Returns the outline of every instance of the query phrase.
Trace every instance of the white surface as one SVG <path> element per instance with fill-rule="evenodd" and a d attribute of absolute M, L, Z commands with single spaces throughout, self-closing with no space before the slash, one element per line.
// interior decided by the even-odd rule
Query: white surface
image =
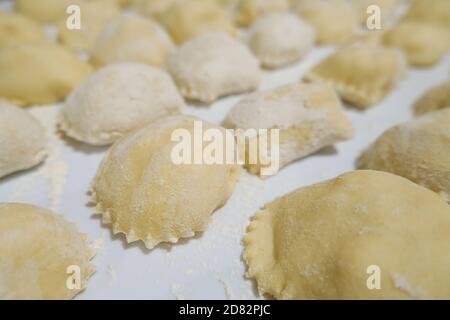
<path fill-rule="evenodd" d="M 355 161 L 361 151 L 388 127 L 412 119 L 411 104 L 426 90 L 448 79 L 450 62 L 450 55 L 438 65 L 425 69 L 409 69 L 408 73 L 393 92 L 380 104 L 364 112 L 347 108 L 356 129 L 355 139 L 337 145 L 335 151 L 330 148 L 288 166 L 277 175 L 265 180 L 244 173 L 241 177 L 235 193 L 225 206 L 214 213 L 212 223 L 204 233 L 175 245 L 161 245 L 148 252 L 140 242 L 128 246 L 122 236 L 113 236 L 108 227 L 101 225 L 99 218 L 91 216 L 93 208 L 88 205 L 89 199 L 86 192 L 106 149 L 91 147 L 73 141 L 63 140 L 53 134 L 53 146 L 51 155 L 45 164 L 37 168 L 0 180 L 0 202 L 24 202 L 46 207 L 63 214 L 69 220 L 77 223 L 80 231 L 87 233 L 100 248 L 93 262 L 98 270 L 90 280 L 87 288 L 77 299 L 248 299 L 260 298 L 255 290 L 253 281 L 245 278 L 245 265 L 241 259 L 242 249 L 241 240 L 250 217 L 265 203 L 279 196 L 303 186 L 334 177 L 346 171 L 353 170 Z M 305 71 L 332 51 L 331 47 L 317 49 L 304 61 L 291 67 L 272 72 L 266 72 L 261 89 L 273 88 L 283 84 L 297 82 Z M 240 97 L 236 96 L 223 99 L 209 107 L 189 107 L 186 112 L 215 123 L 220 123 L 232 106 Z M 36 115 L 54 132 L 51 121 L 59 106 L 32 107 L 31 112 Z"/>

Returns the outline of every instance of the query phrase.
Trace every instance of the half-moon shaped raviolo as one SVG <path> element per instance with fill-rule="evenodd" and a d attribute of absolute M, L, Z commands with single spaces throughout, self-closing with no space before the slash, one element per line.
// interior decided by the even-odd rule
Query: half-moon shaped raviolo
<path fill-rule="evenodd" d="M 171 141 L 171 137 L 176 129 L 186 129 L 194 140 L 194 121 L 202 120 L 187 116 L 174 116 L 160 119 L 121 138 L 113 145 L 100 167 L 92 185 L 93 202 L 97 204 L 97 212 L 103 215 L 104 222 L 112 225 L 114 234 L 124 233 L 128 242 L 142 240 L 149 250 L 161 242 L 176 242 L 180 239 L 194 236 L 195 232 L 204 231 L 210 220 L 212 212 L 224 205 L 233 192 L 240 169 L 235 165 L 203 164 L 175 164 L 171 156 L 173 148 L 179 143 Z M 203 130 L 210 128 L 220 129 L 203 121 Z"/>
<path fill-rule="evenodd" d="M 87 243 L 87 237 L 77 231 L 75 225 L 68 222 L 61 216 L 41 208 L 25 204 L 3 203 L 0 208 L 0 299 L 70 299 L 86 288 L 87 281 L 95 269 L 89 262 L 94 255 L 92 250 Z M 73 282 L 74 287 L 67 286 L 72 277 L 80 282 Z M 75 278 L 79 275 L 79 279 Z"/>
<path fill-rule="evenodd" d="M 160 67 L 164 66 L 169 53 L 173 51 L 175 47 L 170 37 L 163 27 L 151 19 L 138 16 L 128 16 L 124 15 L 119 17 L 108 23 L 98 37 L 91 53 L 91 61 L 94 66 L 99 67 L 109 64 L 121 62 L 135 62 L 148 64 Z"/>
<path fill-rule="evenodd" d="M 416 115 L 420 115 L 431 112 L 439 110 L 446 108 L 450 108 L 450 81 L 449 81 L 432 88 L 419 98 L 414 105 L 414 111 Z"/>
<path fill-rule="evenodd" d="M 252 25 L 248 41 L 250 47 L 263 66 L 269 68 L 276 68 L 291 63 L 295 62 L 307 55 L 314 45 L 315 39 L 315 31 L 311 26 L 304 22 L 297 16 L 291 13 L 274 13 L 265 15 Z"/>
<path fill-rule="evenodd" d="M 13 14 L 9 15 L 5 14 L 0 16 L 0 49 L 3 48 L 23 43 L 44 42 L 48 42 L 49 40 L 46 35 L 41 26 L 34 21 L 25 16 L 18 14 Z"/>
<path fill-rule="evenodd" d="M 47 153 L 47 139 L 45 131 L 41 124 L 27 111 L 15 106 L 0 101 L 0 178 L 9 174 L 36 166 L 43 161 Z"/>
<path fill-rule="evenodd" d="M 358 167 L 362 169 L 370 169 L 390 172 L 401 176 L 441 194 L 442 196 L 450 201 L 450 109 L 444 109 L 440 111 L 433 112 L 406 123 L 398 125 L 386 131 L 362 154 L 358 161 Z"/>
<path fill-rule="evenodd" d="M 261 80 L 261 71 L 259 67 L 259 62 L 243 44 L 224 33 L 214 32 L 212 33 L 205 33 L 188 41 L 175 51 L 170 57 L 168 61 L 168 70 L 175 81 L 182 95 L 186 98 L 206 103 L 210 103 L 222 96 L 241 93 L 257 89 Z"/>
<path fill-rule="evenodd" d="M 236 20 L 238 24 L 245 27 L 250 25 L 254 22 L 259 18 L 267 14 L 278 12 L 284 12 L 288 11 L 289 7 L 289 0 L 239 0 L 236 9 Z"/>
<path fill-rule="evenodd" d="M 244 241 L 244 259 L 248 267 L 248 274 L 256 280 L 260 292 L 267 293 L 279 299 L 450 299 L 450 233 L 450 206 L 436 194 L 401 177 L 389 173 L 373 171 L 354 171 L 340 176 L 335 179 L 299 189 L 268 204 L 256 215 L 248 228 Z M 377 275 L 380 280 L 380 289 L 368 290 L 377 285 Z"/>
<path fill-rule="evenodd" d="M 31 44 L 23 44 L 6 48 L 0 49 L 0 99 L 10 101 L 19 105 L 46 104 L 57 102 L 63 100 L 72 89 L 88 76 L 92 69 L 87 63 L 79 59 L 77 55 L 61 46 L 50 43 L 35 43 Z"/>
<path fill-rule="evenodd" d="M 170 76 L 164 71 L 148 65 L 135 63 L 120 63 L 109 65 L 97 71 L 75 89 L 69 96 L 59 116 L 59 126 L 68 135 L 80 141 L 95 145 L 105 145 L 113 143 L 116 139 L 126 133 L 161 117 L 171 115 L 178 114 L 183 106 L 184 102 Z"/>
<path fill-rule="evenodd" d="M 176 43 L 180 44 L 194 37 L 206 32 L 224 32 L 235 36 L 236 30 L 226 10 L 213 0 L 191 0 L 189 1 L 175 1 L 158 19 L 166 28 Z"/>
<path fill-rule="evenodd" d="M 226 127 L 245 130 L 252 129 L 279 129 L 279 165 L 282 167 L 293 161 L 304 157 L 324 147 L 352 137 L 354 132 L 350 119 L 346 115 L 341 103 L 334 90 L 329 86 L 315 83 L 307 84 L 302 83 L 282 86 L 274 89 L 250 94 L 245 97 L 231 109 L 224 123 Z M 246 167 L 251 173 L 261 174 L 265 167 L 260 164 L 247 163 Z"/>

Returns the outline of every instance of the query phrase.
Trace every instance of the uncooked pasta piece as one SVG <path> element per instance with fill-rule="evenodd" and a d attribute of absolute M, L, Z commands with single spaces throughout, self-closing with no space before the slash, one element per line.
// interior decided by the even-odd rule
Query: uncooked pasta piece
<path fill-rule="evenodd" d="M 251 27 L 248 43 L 253 52 L 261 62 L 263 66 L 270 68 L 276 68 L 299 60 L 308 54 L 315 42 L 315 34 L 314 30 L 311 26 L 304 22 L 295 15 L 290 13 L 272 13 L 261 18 Z"/>
<path fill-rule="evenodd" d="M 449 31 L 450 25 L 450 1 L 446 0 L 414 0 L 408 11 L 406 13 L 404 17 L 405 20 L 410 20 L 433 24 L 439 25 L 448 29 Z"/>
<path fill-rule="evenodd" d="M 0 178 L 9 174 L 36 166 L 43 161 L 47 153 L 47 139 L 44 128 L 30 113 L 18 107 L 8 104 L 4 102 L 0 102 Z"/>
<path fill-rule="evenodd" d="M 237 6 L 236 11 L 236 21 L 242 26 L 249 26 L 259 18 L 269 13 L 280 12 L 286 12 L 289 8 L 289 0 L 240 0 L 240 2 Z"/>
<path fill-rule="evenodd" d="M 305 79 L 312 81 L 318 81 L 328 83 L 334 86 L 339 95 L 345 100 L 358 108 L 365 109 L 381 101 L 395 86 L 398 81 L 405 72 L 406 64 L 404 56 L 398 49 L 392 48 L 387 48 L 371 43 L 358 43 L 342 48 L 324 60 L 314 67 L 305 75 Z"/>
<path fill-rule="evenodd" d="M 307 22 L 312 25 L 315 29 L 318 42 L 322 44 L 332 44 L 341 42 L 352 36 L 357 31 L 358 19 L 355 9 L 348 3 L 342 0 L 309 0 L 301 3 L 297 9 L 299 15 Z"/>
<path fill-rule="evenodd" d="M 68 222 L 61 216 L 44 209 L 30 205 L 11 203 L 2 203 L 0 207 L 0 258 L 0 299 L 55 300 L 72 298 L 86 287 L 88 279 L 95 270 L 90 261 L 94 254 L 93 250 L 88 246 L 86 235 L 79 233 L 74 224 Z"/>
<path fill-rule="evenodd" d="M 105 145 L 110 144 L 124 134 L 161 117 L 179 113 L 184 104 L 183 100 L 169 75 L 164 71 L 147 65 L 134 63 L 121 63 L 107 66 L 99 70 L 79 86 L 70 94 L 59 116 L 59 127 L 69 135 L 78 140 L 95 145 Z"/>
<path fill-rule="evenodd" d="M 80 5 L 81 15 L 81 29 L 71 29 L 67 28 L 66 21 L 64 20 L 59 23 L 59 38 L 60 42 L 73 49 L 80 51 L 90 51 L 93 47 L 99 35 L 107 23 L 120 14 L 120 10 L 118 6 L 114 1 L 108 0 L 91 0 Z"/>
<path fill-rule="evenodd" d="M 134 6 L 137 12 L 141 13 L 140 14 L 158 19 L 160 18 L 162 14 L 168 10 L 172 4 L 173 4 L 178 0 L 136 0 Z"/>
<path fill-rule="evenodd" d="M 397 25 L 393 28 L 385 33 L 383 37 L 383 43 L 388 46 L 397 47 L 401 49 L 405 54 L 410 65 L 417 66 L 430 66 L 435 64 L 441 60 L 446 55 L 450 49 L 450 30 L 440 26 L 426 23 L 411 21 L 406 21 Z"/>
<path fill-rule="evenodd" d="M 194 37 L 206 32 L 224 32 L 233 35 L 237 32 L 229 16 L 224 8 L 214 1 L 210 0 L 191 0 L 189 1 L 177 1 L 171 6 L 160 16 L 159 20 L 164 25 L 175 41 L 176 43 L 180 44 Z"/>
<path fill-rule="evenodd" d="M 72 5 L 80 5 L 83 0 L 38 0 L 40 1 L 32 0 L 15 0 L 15 10 L 19 13 L 26 15 L 40 22 L 47 23 L 55 23 L 68 16 L 66 12 L 67 8 Z"/>
<path fill-rule="evenodd" d="M 19 14 L 15 14 L 7 15 L 6 14 L 0 18 L 0 49 L 11 46 L 24 43 L 41 42 L 45 42 L 49 41 L 45 34 L 40 25 L 36 23 L 32 20 L 25 16 Z"/>
<path fill-rule="evenodd" d="M 450 108 L 450 82 L 446 82 L 433 88 L 428 91 L 415 103 L 414 108 L 415 115 L 419 115 L 435 111 L 446 108 Z"/>
<path fill-rule="evenodd" d="M 91 53 L 91 61 L 97 68 L 108 64 L 120 62 L 135 62 L 144 63 L 160 67 L 165 65 L 168 54 L 175 48 L 173 43 L 166 31 L 156 22 L 147 18 L 132 15 L 134 16 L 122 16 L 115 19 L 108 24 L 103 30 L 97 39 Z"/>
<path fill-rule="evenodd" d="M 331 87 L 320 84 L 293 84 L 266 91 L 251 94 L 242 99 L 230 112 L 225 121 L 225 127 L 241 129 L 279 129 L 279 166 L 282 167 L 293 161 L 304 157 L 322 148 L 343 140 L 350 139 L 353 135 L 353 130 L 350 120 L 345 114 L 339 99 Z M 261 169 L 270 166 L 259 163 L 251 163 L 248 156 L 246 160 L 247 168 L 251 173 L 261 174 Z"/>
<path fill-rule="evenodd" d="M 61 46 L 50 43 L 34 43 L 32 44 L 23 44 L 11 47 L 0 49 L 0 99 L 10 101 L 19 105 L 46 104 L 57 102 L 63 100 L 70 91 L 79 83 L 85 79 L 92 70 L 88 63 L 83 61 L 74 53 Z"/>
<path fill-rule="evenodd" d="M 162 242 L 176 242 L 182 238 L 194 237 L 195 233 L 205 230 L 211 219 L 211 214 L 218 208 L 224 205 L 233 192 L 240 169 L 236 165 L 210 164 L 195 160 L 198 156 L 195 152 L 206 150 L 197 148 L 194 139 L 202 139 L 201 134 L 211 128 L 220 133 L 225 130 L 189 116 L 175 116 L 160 119 L 121 138 L 112 147 L 103 161 L 92 185 L 93 202 L 97 204 L 97 212 L 101 214 L 105 223 L 111 224 L 114 234 L 123 233 L 129 243 L 140 240 L 150 249 Z M 181 142 L 180 137 L 183 137 L 185 152 L 195 151 L 191 156 L 177 151 Z M 179 162 L 178 155 L 182 153 L 188 160 Z M 200 134 L 193 130 L 201 130 Z"/>
<path fill-rule="evenodd" d="M 450 109 L 444 109 L 444 110 L 433 112 L 406 123 L 398 125 L 388 130 L 379 137 L 361 156 L 358 161 L 358 167 L 364 169 L 370 169 L 390 172 L 401 176 L 441 194 L 446 199 L 450 201 L 450 128 Z"/>
<path fill-rule="evenodd" d="M 212 102 L 221 96 L 245 92 L 257 89 L 261 79 L 261 73 L 258 61 L 243 44 L 224 33 L 205 33 L 187 42 L 172 54 L 168 62 L 168 69 L 178 86 L 183 96 L 189 99 L 196 100 L 207 103 Z"/>
<path fill-rule="evenodd" d="M 403 178 L 388 173 L 373 171 L 354 171 L 342 175 L 337 178 L 299 189 L 273 201 L 258 212 L 249 226 L 244 241 L 244 259 L 248 267 L 248 274 L 256 280 L 259 291 L 281 299 L 450 299 L 450 279 L 448 271 L 450 267 L 450 233 L 450 206 L 434 193 Z"/>

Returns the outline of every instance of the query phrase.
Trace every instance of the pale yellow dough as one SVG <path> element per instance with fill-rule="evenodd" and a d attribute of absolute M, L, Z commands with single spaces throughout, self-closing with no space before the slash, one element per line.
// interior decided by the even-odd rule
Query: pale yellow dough
<path fill-rule="evenodd" d="M 143 15 L 159 19 L 163 13 L 164 13 L 169 9 L 172 4 L 173 4 L 178 0 L 136 0 L 135 3 L 134 7 L 136 11 Z"/>
<path fill-rule="evenodd" d="M 410 65 L 415 66 L 424 67 L 433 65 L 440 61 L 448 52 L 450 49 L 450 31 L 438 25 L 412 21 L 406 21 L 400 23 L 390 30 L 385 33 L 383 37 L 383 43 L 388 46 L 397 47 L 401 49 L 405 54 Z"/>
<path fill-rule="evenodd" d="M 19 13 L 26 15 L 40 22 L 47 23 L 56 23 L 69 16 L 66 12 L 67 7 L 71 5 L 79 5 L 84 0 L 15 0 L 15 10 Z"/>
<path fill-rule="evenodd" d="M 172 52 L 175 47 L 167 32 L 156 22 L 148 18 L 134 16 L 121 16 L 108 23 L 97 39 L 91 53 L 91 61 L 95 67 L 100 67 L 110 63 L 124 62 L 135 62 L 148 64 L 160 67 L 166 63 L 167 56 Z"/>
<path fill-rule="evenodd" d="M 441 194 L 446 199 L 450 201 L 450 113 L 450 109 L 444 109 L 444 110 L 433 112 L 406 123 L 398 125 L 388 130 L 379 137 L 361 156 L 358 161 L 358 167 L 364 169 L 370 169 L 386 171 L 399 175 Z"/>
<path fill-rule="evenodd" d="M 45 134 L 45 130 L 39 122 L 27 111 L 15 106 L 0 101 L 0 178 L 9 174 L 36 166 L 43 161 L 47 153 L 47 138 Z"/>
<path fill-rule="evenodd" d="M 419 99 L 414 105 L 414 111 L 416 115 L 420 115 L 431 112 L 439 110 L 446 108 L 450 108 L 450 82 L 446 82 L 432 88 L 428 91 L 422 96 Z"/>
<path fill-rule="evenodd" d="M 36 43 L 32 44 L 24 44 L 6 48 L 0 49 L 0 98 L 20 105 L 43 104 L 47 104 L 57 102 L 63 100 L 69 92 L 91 72 L 91 67 L 74 53 L 61 46 L 49 43 Z"/>
<path fill-rule="evenodd" d="M 40 25 L 36 23 L 32 20 L 25 16 L 18 14 L 12 14 L 10 15 L 4 15 L 0 17 L 0 49 L 24 43 L 43 42 L 49 41 L 45 34 Z"/>
<path fill-rule="evenodd" d="M 387 48 L 371 43 L 357 43 L 352 45 L 342 48 L 321 62 L 306 73 L 305 78 L 310 81 L 318 81 L 328 83 L 334 86 L 339 95 L 345 100 L 355 106 L 362 109 L 366 109 L 379 102 L 393 89 L 400 78 L 404 75 L 406 68 L 406 62 L 404 57 L 400 50 L 393 48 Z"/>
<path fill-rule="evenodd" d="M 289 7 L 289 0 L 240 0 L 237 6 L 236 11 L 236 20 L 239 25 L 244 26 L 249 26 L 259 18 L 267 14 L 271 13 L 280 12 L 284 12 L 288 11 Z"/>
<path fill-rule="evenodd" d="M 359 23 L 356 11 L 349 3 L 344 0 L 308 0 L 310 1 L 305 1 L 298 5 L 297 10 L 298 13 L 303 19 L 314 27 L 316 32 L 317 41 L 322 44 L 332 44 L 341 42 L 353 35 L 356 31 Z"/>
<path fill-rule="evenodd" d="M 159 21 L 164 25 L 176 43 L 180 44 L 194 37 L 206 32 L 224 32 L 232 35 L 236 35 L 236 30 L 229 16 L 224 8 L 214 1 L 210 0 L 192 0 L 188 1 L 177 1 L 171 6 L 159 17 Z"/>
<path fill-rule="evenodd" d="M 343 109 L 340 101 L 335 92 L 331 87 L 321 84 L 293 84 L 266 91 L 254 93 L 247 96 L 232 108 L 224 123 L 225 127 L 243 129 L 280 129 L 279 144 L 279 166 L 282 167 L 293 161 L 304 157 L 324 147 L 352 137 L 354 132 L 350 121 Z M 253 174 L 261 174 L 261 164 L 250 163 L 246 158 L 247 168 Z"/>
<path fill-rule="evenodd" d="M 414 0 L 411 6 L 407 12 L 404 17 L 405 20 L 410 20 L 433 24 L 441 26 L 446 28 L 450 33 L 450 1 L 446 0 Z"/>
<path fill-rule="evenodd" d="M 228 35 L 224 33 L 205 33 L 185 43 L 172 54 L 168 61 L 168 70 L 175 81 L 182 95 L 188 99 L 195 100 L 205 103 L 210 103 L 222 96 L 241 93 L 251 91 L 257 89 L 260 83 L 262 75 L 258 60 L 254 57 L 246 46 Z"/>
<path fill-rule="evenodd" d="M 244 259 L 248 267 L 248 274 L 256 280 L 260 292 L 269 294 L 278 299 L 450 299 L 450 279 L 448 271 L 450 267 L 450 206 L 434 193 L 405 179 L 388 173 L 373 171 L 354 171 L 330 180 L 296 190 L 266 205 L 254 218 L 248 228 L 244 241 Z M 367 284 L 372 284 L 370 266 L 380 267 L 380 289 L 369 290 Z"/>
<path fill-rule="evenodd" d="M 50 300 L 70 299 L 86 288 L 87 281 L 95 269 L 89 262 L 94 253 L 87 243 L 87 237 L 77 231 L 75 225 L 68 222 L 61 216 L 41 208 L 25 204 L 3 203 L 0 207 L 0 299 L 29 299 L 33 300 L 40 299 Z M 78 266 L 80 271 L 80 288 L 68 289 L 67 284 L 68 280 L 72 273 L 67 273 L 69 266 Z"/>
<path fill-rule="evenodd" d="M 111 224 L 114 233 L 124 233 L 128 243 L 140 240 L 150 249 L 162 242 L 176 242 L 181 238 L 193 237 L 196 232 L 204 231 L 211 220 L 211 214 L 218 208 L 224 205 L 233 192 L 240 168 L 234 165 L 204 164 L 175 164 L 171 157 L 172 151 L 178 142 L 170 140 L 174 130 L 185 128 L 193 138 L 194 121 L 199 119 L 187 116 L 175 116 L 160 119 L 119 139 L 110 150 L 100 167 L 92 186 L 93 202 L 97 204 L 97 213 L 102 214 L 104 223 Z M 219 127 L 203 122 L 203 130 Z"/>
<path fill-rule="evenodd" d="M 363 25 L 366 25 L 367 20 L 372 13 L 367 13 L 368 7 L 374 5 L 379 7 L 381 16 L 382 23 L 382 27 L 386 26 L 395 19 L 398 11 L 402 4 L 402 0 L 350 0 L 351 5 L 356 9 L 360 20 Z"/>
<path fill-rule="evenodd" d="M 98 37 L 103 29 L 107 24 L 109 22 L 120 14 L 120 8 L 114 1 L 108 0 L 90 0 L 80 5 L 81 13 L 81 29 L 72 29 L 67 28 L 65 19 L 59 23 L 59 38 L 60 42 L 73 49 L 80 51 L 90 51 L 93 47 Z"/>
<path fill-rule="evenodd" d="M 59 127 L 68 135 L 78 140 L 95 145 L 109 145 L 126 133 L 159 118 L 170 115 L 179 114 L 184 102 L 170 76 L 164 71 L 148 65 L 133 63 L 120 63 L 106 66 L 93 74 L 70 94 L 64 106 L 59 115 Z"/>

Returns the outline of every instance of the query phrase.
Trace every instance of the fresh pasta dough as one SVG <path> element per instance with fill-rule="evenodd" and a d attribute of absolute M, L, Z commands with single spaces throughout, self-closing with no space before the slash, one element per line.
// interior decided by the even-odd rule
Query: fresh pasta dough
<path fill-rule="evenodd" d="M 331 87 L 320 84 L 293 84 L 266 91 L 254 93 L 247 96 L 232 108 L 224 123 L 226 127 L 246 130 L 251 129 L 279 129 L 279 166 L 282 167 L 293 161 L 304 157 L 324 147 L 340 141 L 350 139 L 353 135 L 353 130 L 351 122 L 344 112 L 339 99 Z M 250 163 L 247 157 L 246 166 L 251 173 L 261 174 L 261 170 L 264 166 L 259 163 Z"/>
<path fill-rule="evenodd" d="M 70 91 L 80 82 L 86 78 L 91 71 L 91 67 L 86 62 L 81 60 L 77 55 L 61 46 L 50 43 L 35 43 L 31 44 L 23 44 L 11 47 L 0 49 L 0 99 L 6 100 L 20 105 L 47 104 L 57 102 L 63 100 Z"/>
<path fill-rule="evenodd" d="M 189 1 L 177 1 L 171 6 L 160 16 L 159 20 L 166 28 L 176 43 L 180 44 L 205 32 L 224 32 L 232 35 L 236 35 L 236 30 L 229 16 L 224 8 L 214 1 L 210 0 L 191 0 Z"/>
<path fill-rule="evenodd" d="M 155 21 L 142 17 L 141 16 L 122 16 L 115 19 L 106 26 L 97 39 L 91 53 L 91 60 L 95 67 L 100 67 L 110 63 L 124 62 L 134 62 L 150 64 L 159 67 L 164 66 L 168 55 L 174 50 L 175 46 L 166 31 Z"/>
<path fill-rule="evenodd" d="M 291 13 L 274 13 L 263 16 L 251 28 L 248 42 L 250 47 L 263 66 L 269 68 L 276 68 L 299 60 L 308 54 L 314 45 L 315 39 L 315 31 L 311 26 L 304 22 L 295 15 Z"/>
<path fill-rule="evenodd" d="M 406 63 L 403 54 L 397 49 L 391 48 L 387 48 L 371 43 L 358 43 L 342 48 L 321 62 L 306 73 L 305 78 L 310 81 L 318 81 L 328 83 L 334 86 L 339 95 L 345 100 L 358 108 L 365 109 L 381 101 L 395 86 L 398 81 L 405 72 L 406 68 Z"/>
<path fill-rule="evenodd" d="M 101 214 L 105 223 L 111 224 L 114 234 L 121 233 L 125 234 L 128 243 L 142 240 L 149 250 L 161 242 L 176 242 L 180 239 L 194 236 L 196 232 L 205 230 L 214 211 L 225 204 L 233 192 L 240 168 L 234 165 L 208 164 L 175 164 L 172 154 L 177 143 L 171 138 L 176 130 L 183 130 L 193 137 L 194 133 L 195 121 L 200 121 L 203 130 L 217 127 L 188 116 L 175 116 L 163 118 L 133 132 L 117 141 L 110 150 L 101 165 L 92 186 L 93 202 L 97 204 L 97 212 Z"/>
<path fill-rule="evenodd" d="M 24 43 L 41 42 L 45 42 L 49 41 L 44 32 L 39 25 L 32 20 L 25 16 L 18 14 L 5 15 L 0 17 L 0 49 Z"/>
<path fill-rule="evenodd" d="M 426 23 L 411 21 L 406 21 L 397 25 L 393 28 L 385 33 L 383 37 L 383 43 L 388 46 L 397 47 L 401 49 L 405 54 L 410 65 L 417 66 L 430 66 L 435 64 L 441 60 L 446 55 L 450 49 L 450 29 L 446 29 L 440 26 Z"/>
<path fill-rule="evenodd" d="M 93 47 L 98 37 L 104 28 L 109 22 L 120 14 L 120 8 L 114 1 L 108 0 L 91 0 L 81 4 L 80 8 L 81 12 L 81 29 L 72 29 L 67 28 L 65 19 L 59 23 L 58 36 L 61 43 L 75 50 L 89 52 Z"/>
<path fill-rule="evenodd" d="M 270 13 L 280 12 L 284 12 L 288 11 L 289 7 L 289 0 L 240 0 L 237 6 L 236 11 L 236 20 L 239 25 L 244 26 L 249 26 L 258 19 L 263 16 Z"/>
<path fill-rule="evenodd" d="M 41 125 L 30 113 L 18 107 L 0 101 L 0 178 L 12 173 L 23 170 L 28 169 L 37 165 L 43 161 L 47 153 L 47 139 L 44 128 Z"/>
<path fill-rule="evenodd" d="M 168 69 L 177 84 L 180 91 L 184 97 L 206 103 L 212 102 L 221 96 L 240 93 L 254 90 L 258 87 L 261 80 L 261 71 L 257 60 L 243 44 L 224 33 L 205 33 L 187 42 L 173 53 L 170 57 L 168 63 Z"/>
<path fill-rule="evenodd" d="M 353 35 L 357 31 L 358 23 L 358 18 L 355 10 L 348 2 L 341 0 L 309 0 L 299 4 L 297 8 L 298 13 L 303 19 L 314 27 L 316 32 L 317 40 L 320 44 L 332 44 L 341 42 Z"/>
<path fill-rule="evenodd" d="M 385 172 L 369 171 L 354 171 L 342 175 L 337 178 L 299 189 L 269 203 L 256 215 L 248 227 L 244 242 L 244 260 L 248 267 L 248 275 L 255 279 L 260 292 L 269 294 L 278 299 L 450 299 L 450 279 L 448 271 L 450 267 L 450 236 L 448 232 L 450 225 L 450 206 L 434 193 L 403 178 Z M 379 289 L 375 288 L 379 277 Z"/>
<path fill-rule="evenodd" d="M 80 5 L 83 0 L 19 0 L 15 0 L 15 10 L 19 13 L 26 15 L 40 22 L 47 23 L 56 23 L 62 20 L 64 17 L 68 16 L 66 12 L 67 8 L 71 5 Z"/>
<path fill-rule="evenodd" d="M 414 0 L 412 4 L 409 8 L 404 17 L 404 20 L 410 20 L 433 24 L 441 26 L 447 28 L 448 31 L 450 27 L 450 2 L 447 0 Z"/>
<path fill-rule="evenodd" d="M 86 235 L 79 233 L 74 224 L 67 222 L 62 216 L 32 205 L 12 203 L 1 203 L 0 208 L 0 267 L 0 299 L 52 300 L 69 299 L 85 289 L 89 278 L 95 270 L 90 261 L 94 254 L 93 250 L 88 246 Z"/>
<path fill-rule="evenodd" d="M 443 109 L 418 118 L 409 122 L 395 126 L 384 133 L 362 154 L 358 161 L 358 167 L 364 169 L 370 169 L 390 172 L 401 176 L 441 194 L 445 198 L 450 201 L 450 125 L 450 109 Z"/>
<path fill-rule="evenodd" d="M 175 3 L 178 0 L 137 0 L 135 3 L 134 7 L 136 11 L 143 15 L 156 18 L 157 20 L 169 9 L 171 5 Z"/>
<path fill-rule="evenodd" d="M 74 90 L 70 95 L 60 113 L 59 122 L 60 128 L 73 138 L 94 145 L 108 145 L 124 134 L 136 128 L 146 124 L 158 118 L 179 113 L 184 104 L 183 100 L 179 94 L 175 85 L 169 75 L 164 71 L 147 65 L 134 63 L 121 63 L 107 66 L 99 70 Z"/>
<path fill-rule="evenodd" d="M 422 96 L 419 99 L 414 105 L 414 111 L 416 115 L 420 115 L 431 112 L 439 110 L 446 108 L 450 108 L 450 80 L 437 86 L 429 90 Z"/>

